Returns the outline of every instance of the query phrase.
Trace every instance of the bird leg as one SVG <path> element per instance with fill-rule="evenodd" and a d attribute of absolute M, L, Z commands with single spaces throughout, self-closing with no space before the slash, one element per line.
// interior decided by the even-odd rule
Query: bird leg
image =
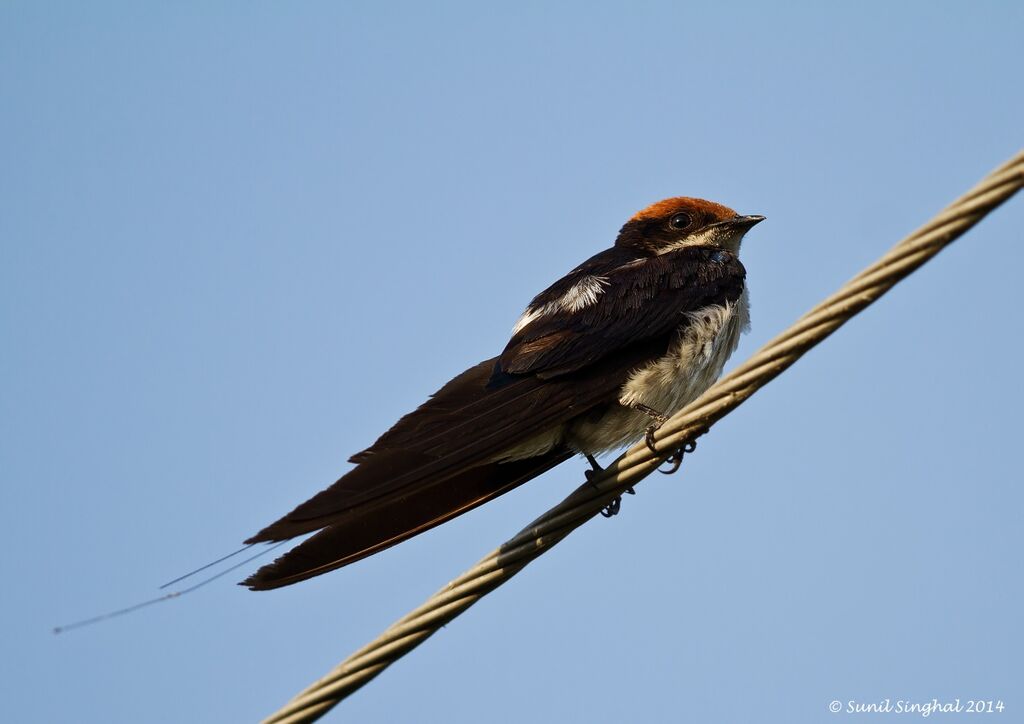
<path fill-rule="evenodd" d="M 591 466 L 591 469 L 585 471 L 586 479 L 590 482 L 592 487 L 596 488 L 591 481 L 598 474 L 604 470 L 598 463 L 593 455 L 585 452 L 584 455 Z M 621 507 L 621 495 L 615 498 L 599 512 L 605 517 L 611 517 L 618 514 Z M 631 487 L 623 492 L 634 495 L 636 491 Z"/>
<path fill-rule="evenodd" d="M 646 429 L 645 440 L 648 447 L 652 452 L 657 454 L 654 438 L 654 433 L 669 419 L 654 409 L 640 403 L 635 403 L 630 407 L 647 415 L 656 421 Z M 673 452 L 665 461 L 670 467 L 658 470 L 664 474 L 672 474 L 678 470 L 685 454 L 694 452 L 697 444 L 695 439 L 687 441 Z"/>
<path fill-rule="evenodd" d="M 631 407 L 640 412 L 647 415 L 655 421 L 646 430 L 645 437 L 645 441 L 649 449 L 654 453 L 658 452 L 655 447 L 654 436 L 655 431 L 668 421 L 667 417 L 650 407 L 640 403 L 633 403 Z"/>
<path fill-rule="evenodd" d="M 595 476 L 605 469 L 601 466 L 600 466 L 595 457 L 589 453 L 584 453 L 585 457 L 591 466 L 591 469 L 585 471 L 585 477 L 589 483 Z M 592 487 L 596 488 L 592 483 Z"/>

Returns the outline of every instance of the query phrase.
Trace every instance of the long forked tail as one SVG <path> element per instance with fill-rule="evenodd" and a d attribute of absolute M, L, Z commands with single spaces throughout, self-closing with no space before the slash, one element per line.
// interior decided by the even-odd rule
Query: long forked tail
<path fill-rule="evenodd" d="M 267 590 L 292 584 L 341 567 L 396 544 L 472 509 L 526 482 L 571 457 L 572 451 L 560 448 L 534 458 L 504 463 L 490 463 L 470 469 L 437 483 L 367 502 L 348 511 L 339 519 L 242 582 L 252 590 Z"/>

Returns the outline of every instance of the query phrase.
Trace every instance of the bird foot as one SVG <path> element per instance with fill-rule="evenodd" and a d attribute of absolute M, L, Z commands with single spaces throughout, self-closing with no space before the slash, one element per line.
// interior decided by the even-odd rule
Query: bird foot
<path fill-rule="evenodd" d="M 658 452 L 656 448 L 654 437 L 655 432 L 661 427 L 661 422 L 648 426 L 645 433 L 645 442 L 650 451 L 655 454 Z"/>
<path fill-rule="evenodd" d="M 631 406 L 636 410 L 646 415 L 655 421 L 647 428 L 645 434 L 645 442 L 649 449 L 654 453 L 658 452 L 655 445 L 654 435 L 657 430 L 668 421 L 668 417 L 648 406 L 638 403 Z"/>
<path fill-rule="evenodd" d="M 658 468 L 659 472 L 666 474 L 671 474 L 677 471 L 680 467 L 685 454 L 694 452 L 697 445 L 696 440 L 691 440 L 686 442 L 672 453 L 664 462 L 669 466 L 667 469 Z"/>
<path fill-rule="evenodd" d="M 593 480 L 599 473 L 603 472 L 604 468 L 598 464 L 593 455 L 585 453 L 585 457 L 591 465 L 591 469 L 585 471 L 585 475 L 588 482 L 596 489 L 596 485 L 593 484 Z M 617 496 L 611 501 L 600 511 L 603 516 L 607 518 L 617 515 L 621 508 L 621 496 Z M 625 494 L 635 495 L 635 490 L 631 487 L 624 491 Z"/>
<path fill-rule="evenodd" d="M 615 516 L 620 512 L 621 506 L 621 496 L 617 496 L 611 501 L 600 511 L 602 516 L 608 518 Z M 631 487 L 624 491 L 625 494 L 635 495 L 635 490 Z"/>
<path fill-rule="evenodd" d="M 599 511 L 603 517 L 609 518 L 618 514 L 621 507 L 621 497 L 619 495 Z"/>

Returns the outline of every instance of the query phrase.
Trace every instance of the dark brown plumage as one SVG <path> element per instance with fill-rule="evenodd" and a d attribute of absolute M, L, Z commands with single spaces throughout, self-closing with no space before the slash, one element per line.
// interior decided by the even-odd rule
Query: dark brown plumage
<path fill-rule="evenodd" d="M 519 485 L 584 450 L 573 449 L 567 432 L 576 421 L 618 405 L 619 391 L 635 371 L 663 355 L 690 323 L 688 312 L 736 302 L 742 292 L 745 272 L 735 254 L 714 243 L 672 246 L 673 240 L 744 219 L 725 207 L 700 200 L 680 198 L 661 202 L 626 223 L 614 247 L 595 255 L 536 297 L 502 354 L 462 372 L 350 461 L 357 465 L 329 487 L 249 539 L 247 543 L 280 541 L 311 532 L 320 531 L 243 582 L 256 591 L 287 585 L 338 568 L 440 524 Z M 693 228 L 678 228 L 684 219 Z"/>

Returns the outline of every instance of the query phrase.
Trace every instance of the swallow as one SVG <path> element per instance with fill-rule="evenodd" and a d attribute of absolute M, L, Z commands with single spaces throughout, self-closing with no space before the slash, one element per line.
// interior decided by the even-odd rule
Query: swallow
<path fill-rule="evenodd" d="M 635 443 L 714 384 L 749 323 L 748 295 L 738 249 L 746 232 L 765 217 L 739 214 L 722 204 L 689 197 L 671 197 L 647 207 L 625 222 L 612 247 L 591 257 L 535 297 L 517 322 L 503 351 L 458 375 L 349 461 L 356 465 L 330 486 L 247 540 L 246 544 L 283 541 L 309 533 L 313 535 L 241 583 L 254 591 L 279 588 L 334 570 L 403 541 L 492 500 L 580 453 L 598 469 L 594 455 Z"/>

